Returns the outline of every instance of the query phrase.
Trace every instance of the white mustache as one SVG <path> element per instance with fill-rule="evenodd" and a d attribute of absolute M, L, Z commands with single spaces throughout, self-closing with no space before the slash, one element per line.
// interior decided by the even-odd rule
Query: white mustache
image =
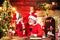
<path fill-rule="evenodd" d="M 33 22 L 28 22 L 30 26 L 31 24 L 32 26 Z"/>

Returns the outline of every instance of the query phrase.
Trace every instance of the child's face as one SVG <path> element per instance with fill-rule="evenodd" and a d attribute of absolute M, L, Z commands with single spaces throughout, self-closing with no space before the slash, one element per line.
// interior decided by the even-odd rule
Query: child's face
<path fill-rule="evenodd" d="M 51 25 L 50 28 L 51 32 L 53 29 L 53 27 Z"/>

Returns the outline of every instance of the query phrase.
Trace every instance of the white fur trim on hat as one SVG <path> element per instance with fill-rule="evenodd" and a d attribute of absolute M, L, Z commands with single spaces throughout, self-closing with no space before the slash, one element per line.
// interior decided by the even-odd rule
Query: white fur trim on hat
<path fill-rule="evenodd" d="M 30 16 L 28 17 L 34 20 L 37 20 L 37 18 L 33 16 Z"/>

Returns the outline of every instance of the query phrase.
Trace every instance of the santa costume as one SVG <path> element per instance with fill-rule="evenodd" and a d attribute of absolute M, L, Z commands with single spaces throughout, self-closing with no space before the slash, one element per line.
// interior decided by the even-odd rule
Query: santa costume
<path fill-rule="evenodd" d="M 25 25 L 23 21 L 23 19 L 20 14 L 21 13 L 16 12 L 16 15 L 15 13 L 12 19 L 12 22 L 15 22 L 15 27 L 16 25 L 15 30 L 15 35 L 20 37 L 25 36 Z"/>
<path fill-rule="evenodd" d="M 43 30 L 42 30 L 40 25 L 36 23 L 38 22 L 36 22 L 37 20 L 36 16 L 34 16 L 30 15 L 29 18 L 28 24 L 29 22 L 28 34 L 29 38 L 31 36 L 38 37 L 42 37 L 43 33 Z"/>

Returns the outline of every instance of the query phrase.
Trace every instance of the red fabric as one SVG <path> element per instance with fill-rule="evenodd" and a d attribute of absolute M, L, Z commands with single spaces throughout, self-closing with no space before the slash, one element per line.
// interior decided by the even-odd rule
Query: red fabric
<path fill-rule="evenodd" d="M 43 34 L 43 30 L 42 30 L 40 25 L 38 24 L 34 26 L 30 25 L 29 28 L 29 29 L 32 28 L 32 31 L 29 30 L 28 32 L 28 36 L 30 36 L 32 34 L 30 33 L 37 34 L 38 37 L 41 37 Z"/>
<path fill-rule="evenodd" d="M 16 20 L 16 14 L 14 14 L 12 19 L 15 20 Z"/>
<path fill-rule="evenodd" d="M 17 36 L 21 37 L 22 35 L 23 37 L 23 32 L 20 30 L 22 30 L 22 26 L 21 22 L 18 24 L 16 24 L 16 31 L 15 29 Z M 26 30 L 25 28 L 26 32 L 25 37 L 27 35 L 29 31 L 27 30 L 29 30 L 28 27 L 29 27 L 28 22 L 28 18 L 30 14 L 26 15 L 24 18 L 23 16 L 23 21 L 25 25 Z M 14 20 L 16 20 L 16 14 L 14 14 L 12 20 L 12 23 L 14 23 L 13 19 Z M 34 14 L 33 12 L 32 14 Z"/>
<path fill-rule="evenodd" d="M 15 22 L 16 18 L 16 14 L 14 14 L 11 20 L 11 24 L 13 24 Z"/>
<path fill-rule="evenodd" d="M 22 25 L 20 21 L 18 24 L 15 22 L 15 27 L 16 25 L 15 29 L 16 27 L 15 31 L 17 36 L 22 37 L 23 36 Z M 16 14 L 14 14 L 11 22 L 13 25 L 14 21 L 18 18 L 16 18 Z M 26 23 L 24 19 L 23 21 Z"/>
<path fill-rule="evenodd" d="M 23 36 L 22 27 L 21 21 L 19 24 L 16 24 L 16 28 L 15 32 L 16 30 L 16 35 L 20 37 Z"/>
<path fill-rule="evenodd" d="M 37 16 L 34 11 L 32 14 L 34 17 L 38 17 Z"/>
<path fill-rule="evenodd" d="M 43 31 L 45 28 L 45 26 L 42 26 Z"/>
<path fill-rule="evenodd" d="M 37 16 L 34 11 L 33 13 L 31 13 L 32 16 L 37 17 Z M 30 15 L 30 14 L 29 13 L 29 15 Z"/>

